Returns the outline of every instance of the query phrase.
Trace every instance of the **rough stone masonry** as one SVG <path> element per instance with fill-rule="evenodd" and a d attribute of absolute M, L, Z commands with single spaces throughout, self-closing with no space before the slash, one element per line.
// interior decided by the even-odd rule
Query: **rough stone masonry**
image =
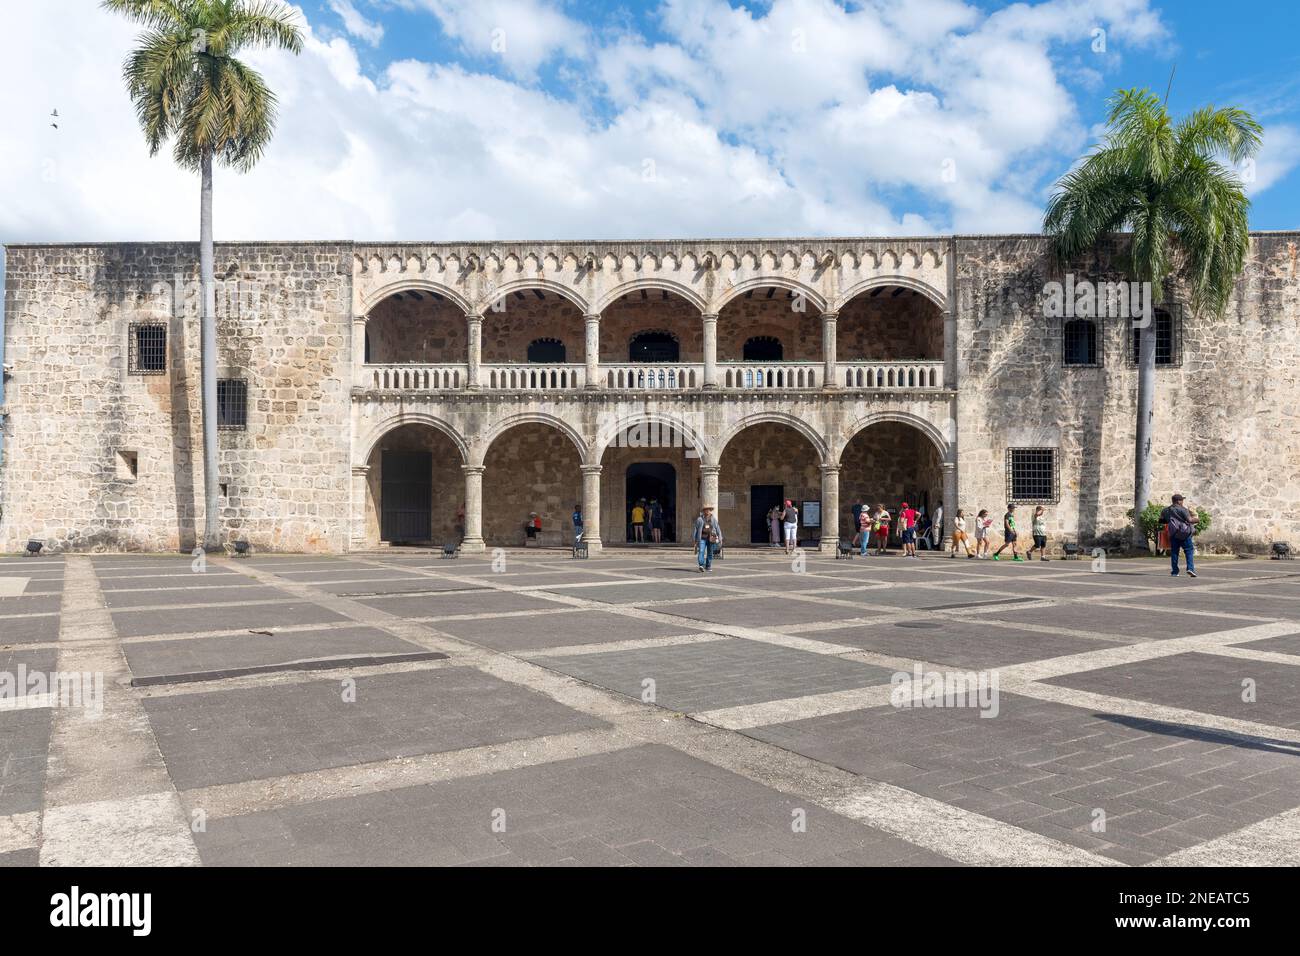
<path fill-rule="evenodd" d="M 701 503 L 717 504 L 730 543 L 760 541 L 756 517 L 773 494 L 820 506 L 800 535 L 827 548 L 849 531 L 848 505 L 858 497 L 999 515 L 1008 500 L 1046 506 L 1053 543 L 1118 541 L 1131 503 L 1136 375 L 1128 317 L 1045 315 L 1045 286 L 1066 274 L 1093 283 L 1124 282 L 1122 236 L 1066 270 L 1055 266 L 1040 235 L 878 239 L 754 239 L 623 242 L 346 243 L 342 242 L 217 244 L 222 520 L 226 535 L 262 550 L 342 552 L 404 541 L 460 541 L 465 551 L 522 543 L 524 518 L 538 512 L 548 544 L 567 538 L 573 505 L 583 507 L 591 548 L 627 541 L 633 499 L 657 493 L 680 543 Z M 4 451 L 0 551 L 17 551 L 32 537 L 54 550 L 190 550 L 203 523 L 197 246 L 178 243 L 10 245 L 6 249 Z M 1177 490 L 1214 516 L 1204 543 L 1261 550 L 1282 539 L 1300 546 L 1300 233 L 1257 233 L 1234 296 L 1222 318 L 1193 314 L 1181 283 L 1168 288 L 1156 319 L 1158 352 L 1154 494 L 1161 501 Z"/>

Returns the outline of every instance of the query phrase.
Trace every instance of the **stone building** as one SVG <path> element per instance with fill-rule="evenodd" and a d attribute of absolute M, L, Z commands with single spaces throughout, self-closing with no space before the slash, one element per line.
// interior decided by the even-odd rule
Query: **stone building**
<path fill-rule="evenodd" d="M 1007 501 L 1046 504 L 1051 536 L 1091 543 L 1122 531 L 1131 499 L 1136 376 L 1130 319 L 1101 307 L 1062 318 L 1046 314 L 1047 283 L 1067 281 L 1038 235 L 888 239 L 758 239 L 623 242 L 356 243 L 230 243 L 217 245 L 222 520 L 227 536 L 266 550 L 333 552 L 464 538 L 464 550 L 521 544 L 526 516 L 538 512 L 547 542 L 567 541 L 573 505 L 583 506 L 592 550 L 630 540 L 630 507 L 641 498 L 662 503 L 667 540 L 684 541 L 701 502 L 716 504 L 729 542 L 766 541 L 762 520 L 772 503 L 790 497 L 804 510 L 803 541 L 848 536 L 852 500 L 1000 512 Z M 203 522 L 197 250 L 192 243 L 7 246 L 5 354 L 7 396 L 0 550 L 17 551 L 30 536 L 55 549 L 191 549 Z M 1300 538 L 1300 233 L 1254 234 L 1248 265 L 1222 318 L 1192 315 L 1183 288 L 1171 287 L 1155 317 L 1158 351 L 1154 496 L 1180 491 L 1214 515 L 1209 537 L 1240 547 Z M 1121 282 L 1121 237 L 1070 269 L 1070 282 Z"/>

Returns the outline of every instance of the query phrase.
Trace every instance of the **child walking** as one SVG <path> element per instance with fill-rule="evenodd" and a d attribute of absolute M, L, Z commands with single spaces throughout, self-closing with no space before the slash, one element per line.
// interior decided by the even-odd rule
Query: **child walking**
<path fill-rule="evenodd" d="M 992 524 L 992 519 L 988 514 L 987 509 L 981 509 L 977 515 L 975 524 L 976 558 L 988 559 L 990 549 L 989 534 Z"/>
<path fill-rule="evenodd" d="M 1013 562 L 1024 562 L 1019 554 L 1017 544 L 1018 535 L 1014 515 L 1014 505 L 1008 503 L 1006 512 L 1004 516 L 1004 530 L 1003 534 L 1004 542 L 991 556 L 994 561 L 1000 560 L 1000 555 L 1007 547 L 1011 548 Z"/>

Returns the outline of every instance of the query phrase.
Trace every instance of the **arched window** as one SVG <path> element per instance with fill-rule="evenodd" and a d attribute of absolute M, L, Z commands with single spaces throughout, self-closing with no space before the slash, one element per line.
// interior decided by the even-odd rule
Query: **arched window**
<path fill-rule="evenodd" d="M 529 345 L 527 351 L 527 362 L 532 363 L 556 364 L 566 362 L 566 350 L 562 341 L 555 338 L 542 338 L 532 341 Z"/>
<path fill-rule="evenodd" d="M 364 364 L 371 364 L 371 337 L 368 329 L 364 334 Z"/>
<path fill-rule="evenodd" d="M 744 343 L 742 357 L 744 361 L 770 362 L 783 360 L 783 346 L 778 338 L 771 336 L 756 336 L 750 338 Z"/>
<path fill-rule="evenodd" d="M 679 361 L 679 344 L 676 337 L 665 331 L 647 331 L 636 334 L 631 340 L 629 346 L 629 361 L 637 363 L 662 363 Z"/>
<path fill-rule="evenodd" d="M 1075 319 L 1065 323 L 1063 330 L 1063 365 L 1098 365 L 1097 332 L 1095 322 L 1085 319 Z"/>

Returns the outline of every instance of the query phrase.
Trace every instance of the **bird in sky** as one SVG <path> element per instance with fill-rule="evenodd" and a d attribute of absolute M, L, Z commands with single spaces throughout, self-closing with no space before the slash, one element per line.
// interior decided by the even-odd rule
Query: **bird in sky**
<path fill-rule="evenodd" d="M 53 120 L 50 125 L 57 130 L 59 128 L 57 123 L 58 113 L 57 109 L 53 109 L 51 115 Z"/>

